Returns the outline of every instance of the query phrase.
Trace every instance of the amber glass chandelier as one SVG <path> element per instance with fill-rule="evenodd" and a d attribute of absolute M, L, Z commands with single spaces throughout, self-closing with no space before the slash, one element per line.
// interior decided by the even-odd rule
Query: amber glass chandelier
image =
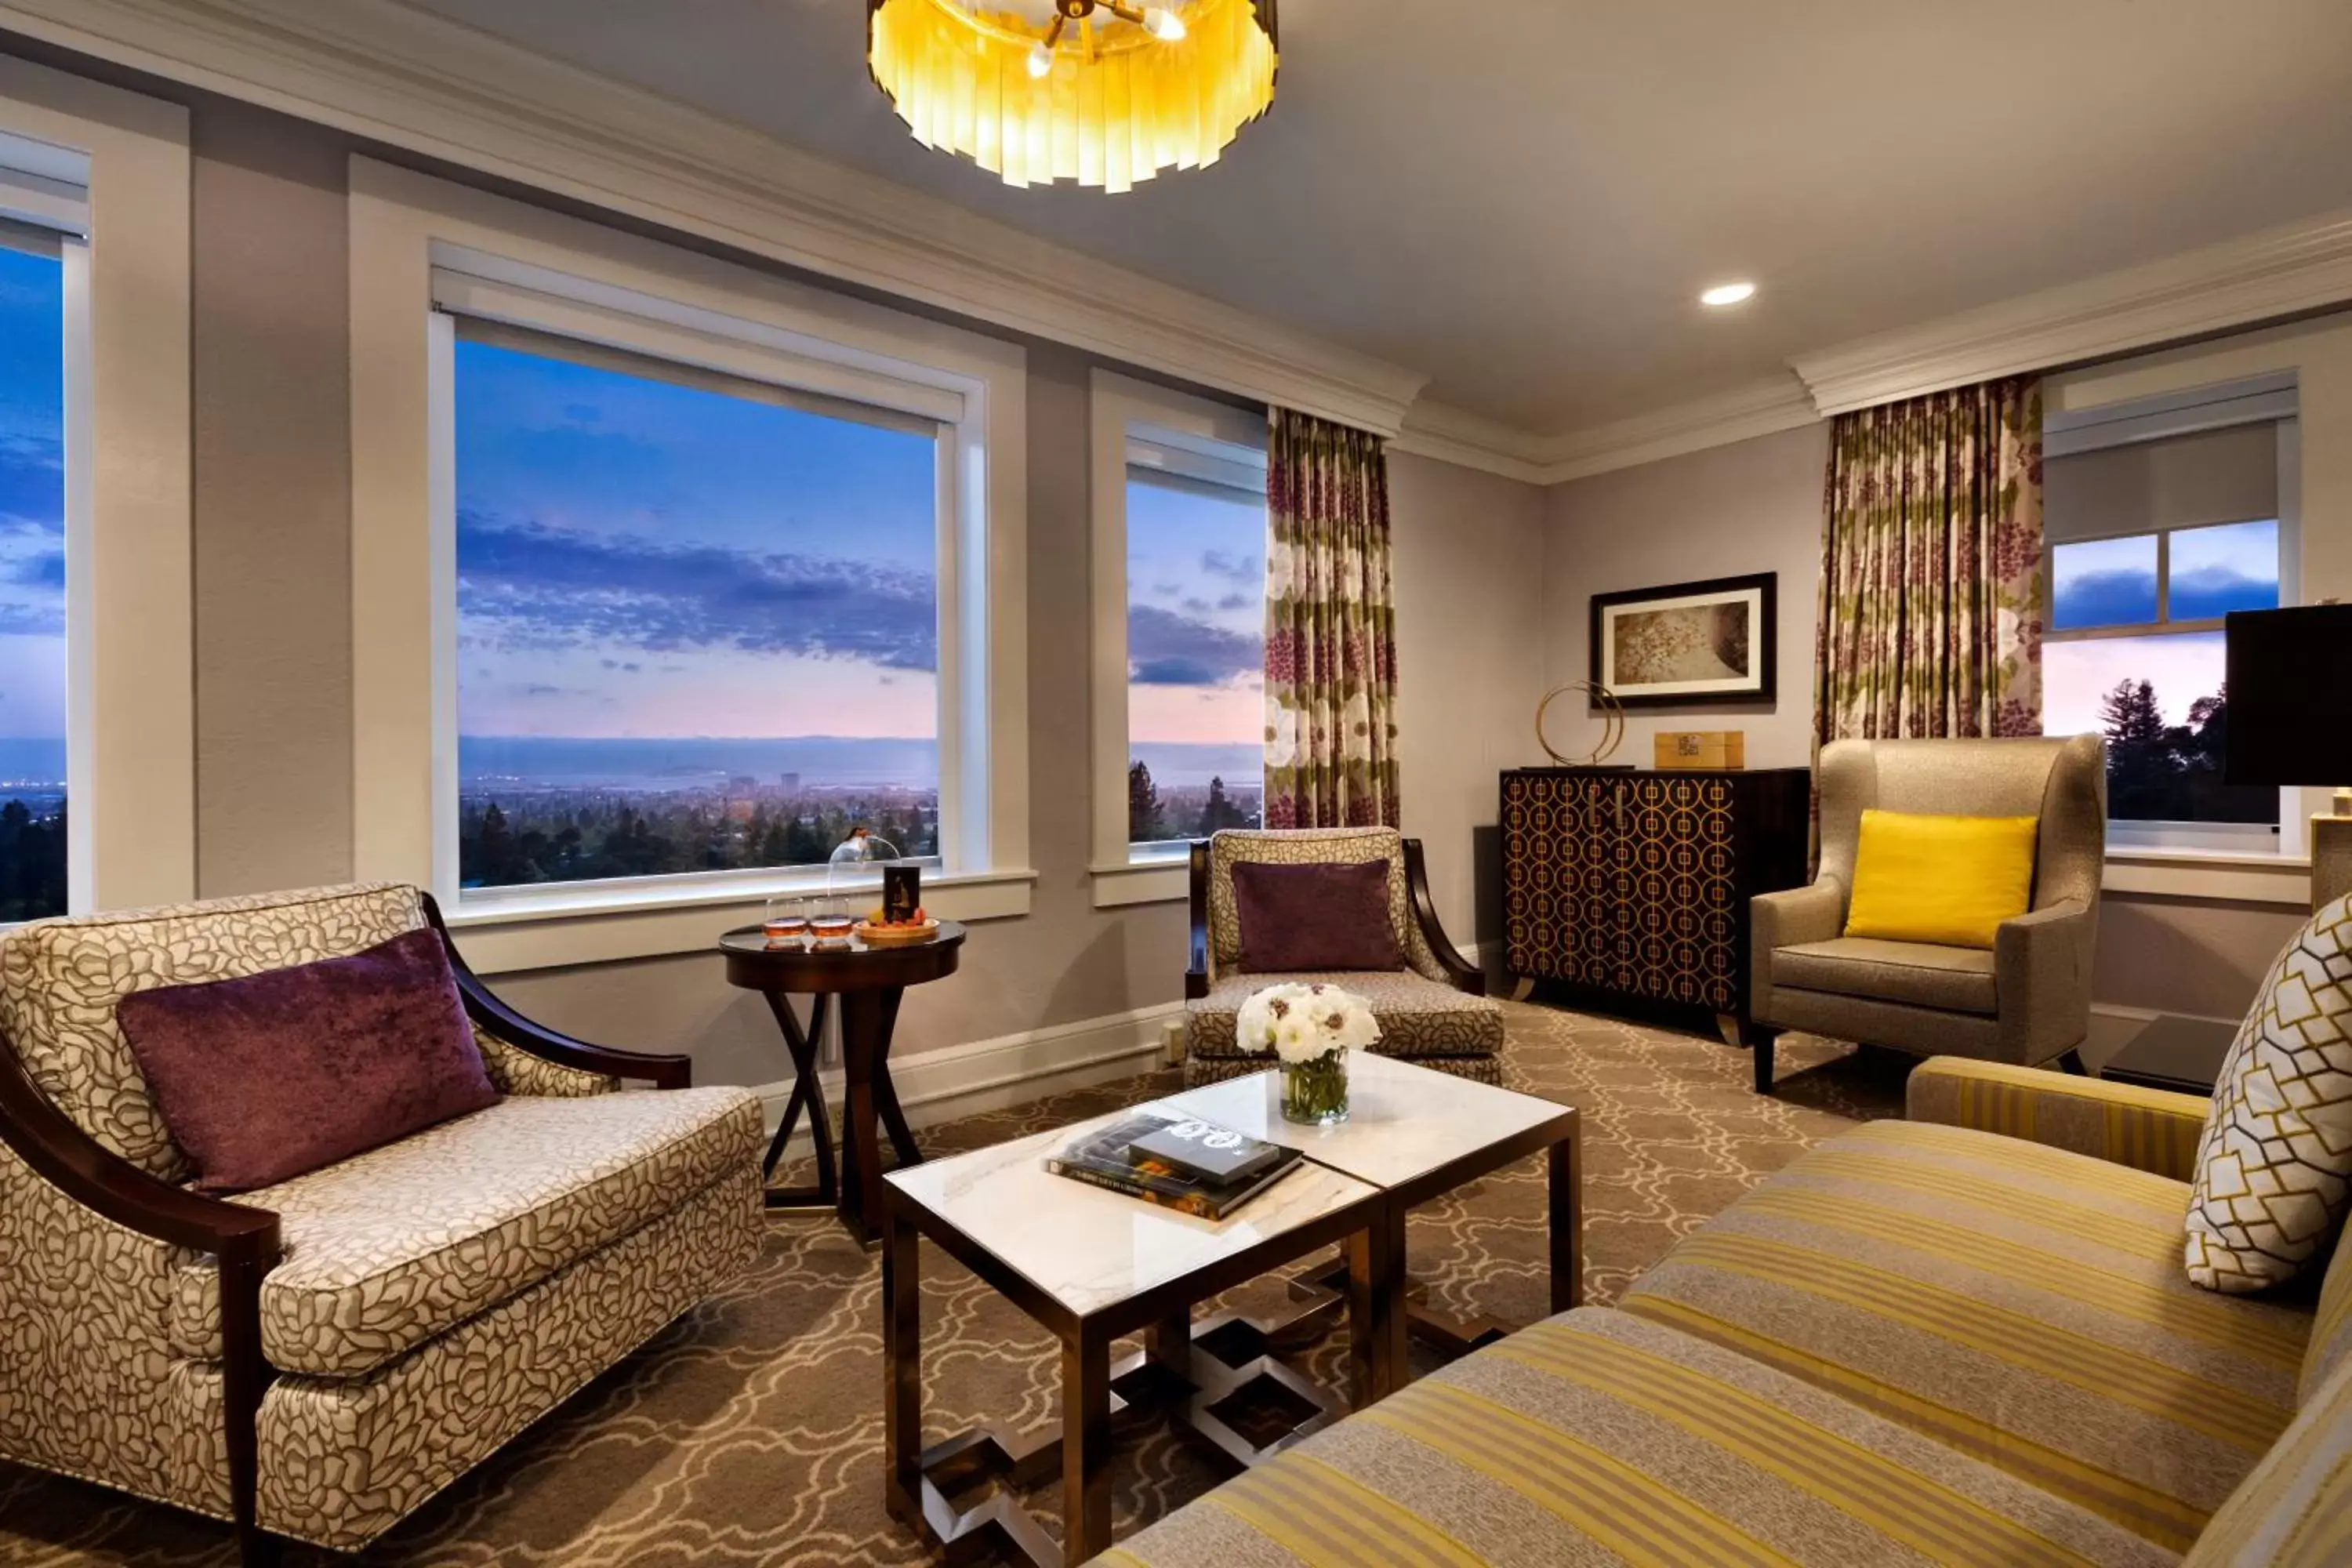
<path fill-rule="evenodd" d="M 966 156 L 1015 187 L 1066 179 L 1118 193 L 1168 167 L 1192 168 L 1214 163 L 1243 125 L 1265 112 L 1273 100 L 1277 64 L 1276 0 L 1166 0 L 1165 5 L 1113 0 L 999 0 L 1023 9 L 984 9 L 955 0 L 868 0 L 868 62 L 875 79 L 919 142 Z"/>

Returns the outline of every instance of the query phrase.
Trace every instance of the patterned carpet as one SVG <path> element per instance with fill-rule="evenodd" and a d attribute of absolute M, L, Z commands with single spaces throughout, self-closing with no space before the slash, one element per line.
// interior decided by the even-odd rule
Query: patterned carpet
<path fill-rule="evenodd" d="M 760 1266 L 725 1296 L 704 1305 L 436 1500 L 358 1562 L 390 1564 L 735 1565 L 785 1568 L 921 1563 L 927 1557 L 881 1507 L 879 1267 L 829 1222 L 776 1217 Z M 1747 1054 L 1700 1037 L 1533 1005 L 1509 1004 L 1509 1085 L 1581 1108 L 1585 1115 L 1587 1298 L 1605 1303 L 1679 1237 L 1801 1150 L 1859 1119 L 1899 1113 L 1904 1062 L 1791 1037 L 1780 1042 L 1780 1095 L 1751 1094 Z M 1055 1418 L 1059 1400 L 1054 1342 L 974 1278 L 926 1247 L 924 1332 L 927 1436 L 934 1440 L 984 1419 L 1024 1431 Z M 1533 1321 L 1548 1302 L 1542 1167 L 1530 1161 L 1414 1214 L 1410 1237 L 1412 1272 L 1432 1303 L 1454 1313 Z M 0 1466 L 0 1563 L 217 1565 L 235 1562 L 224 1529 L 99 1489 Z M 1223 1474 L 1192 1446 L 1147 1425 L 1129 1434 L 1117 1458 L 1117 1532 L 1122 1536 L 1212 1486 Z M 932 1153 L 978 1147 L 1168 1091 L 1179 1080 L 1169 1071 L 929 1129 L 922 1139 Z M 1340 1386 L 1344 1330 L 1301 1355 L 1300 1367 L 1328 1387 Z M 1269 1280 L 1235 1293 L 1229 1303 L 1279 1311 L 1284 1288 Z M 294 1566 L 353 1561 L 294 1547 Z M 1057 1531 L 1050 1488 L 1032 1506 Z"/>

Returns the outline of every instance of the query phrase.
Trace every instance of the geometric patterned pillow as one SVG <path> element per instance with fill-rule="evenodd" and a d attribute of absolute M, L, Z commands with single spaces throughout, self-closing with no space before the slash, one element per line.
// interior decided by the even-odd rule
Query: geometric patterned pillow
<path fill-rule="evenodd" d="M 2290 1280 L 2325 1251 L 2352 1203 L 2352 895 L 2321 910 L 2281 953 L 2224 1061 L 2199 1152 L 2187 1224 L 2186 1266 L 2193 1283 L 2232 1295 L 2263 1290 Z"/>

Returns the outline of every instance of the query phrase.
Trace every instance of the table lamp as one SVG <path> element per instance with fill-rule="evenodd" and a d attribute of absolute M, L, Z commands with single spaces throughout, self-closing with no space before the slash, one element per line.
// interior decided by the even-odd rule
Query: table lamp
<path fill-rule="evenodd" d="M 2311 823 L 2312 891 L 2314 910 L 2352 890 L 2352 605 L 2326 605 L 2229 614 L 2225 619 L 2227 719 L 2224 778 L 2231 785 L 2334 786 L 2333 815 L 2315 816 Z"/>

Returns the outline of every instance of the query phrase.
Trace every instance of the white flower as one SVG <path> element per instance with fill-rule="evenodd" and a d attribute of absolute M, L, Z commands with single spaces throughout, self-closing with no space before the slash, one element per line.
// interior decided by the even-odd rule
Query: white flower
<path fill-rule="evenodd" d="M 1280 767 L 1294 765 L 1298 758 L 1298 716 L 1296 710 L 1286 705 L 1276 694 L 1268 693 L 1265 700 L 1265 763 L 1266 766 Z"/>
<path fill-rule="evenodd" d="M 1293 984 L 1270 986 L 1252 994 L 1238 1011 L 1236 1024 L 1239 1045 L 1252 1052 L 1274 1051 L 1285 1063 L 1304 1063 L 1345 1050 L 1367 1047 L 1381 1037 L 1377 1018 L 1362 1000 L 1335 985 Z"/>

